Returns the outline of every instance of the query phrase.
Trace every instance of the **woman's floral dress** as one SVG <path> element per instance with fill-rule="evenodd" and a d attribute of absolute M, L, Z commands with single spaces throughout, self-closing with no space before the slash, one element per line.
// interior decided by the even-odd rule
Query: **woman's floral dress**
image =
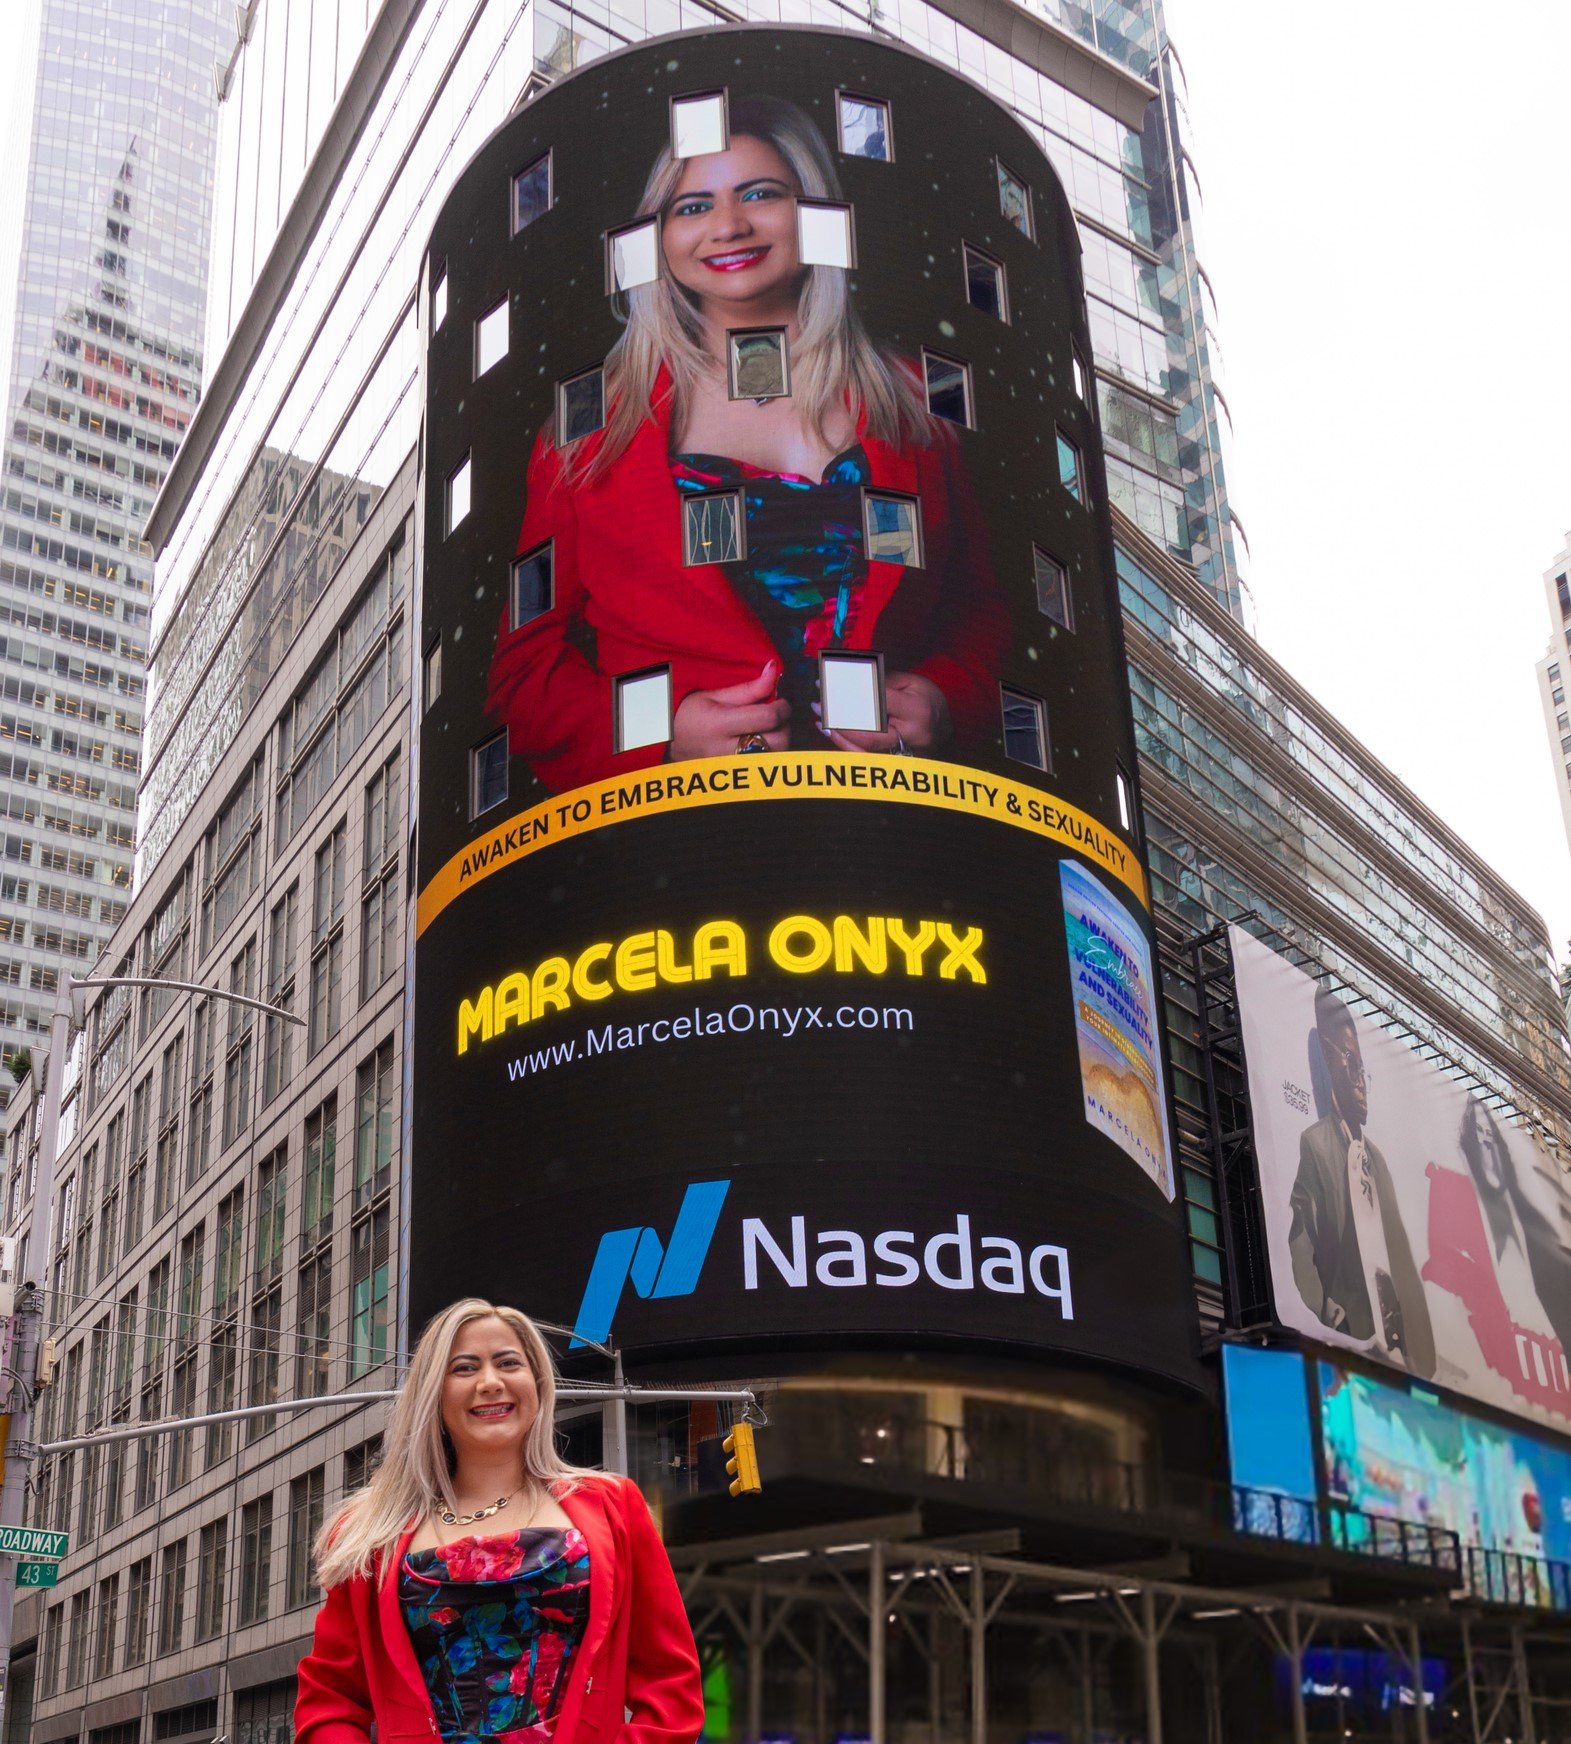
<path fill-rule="evenodd" d="M 444 1744 L 471 1744 L 484 1739 L 517 1740 L 519 1744 L 545 1744 L 567 1688 L 567 1672 L 587 1623 L 589 1596 L 588 1548 L 578 1530 L 545 1528 L 491 1536 L 469 1536 L 439 1548 L 406 1553 L 399 1575 L 399 1600 Z"/>

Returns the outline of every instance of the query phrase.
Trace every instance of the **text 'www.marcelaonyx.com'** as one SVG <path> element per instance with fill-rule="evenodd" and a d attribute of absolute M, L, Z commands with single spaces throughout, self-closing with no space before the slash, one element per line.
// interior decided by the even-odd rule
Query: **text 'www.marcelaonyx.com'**
<path fill-rule="evenodd" d="M 779 1007 L 740 1002 L 723 1009 L 698 1008 L 681 1016 L 621 1025 L 609 1024 L 587 1030 L 584 1034 L 516 1057 L 507 1063 L 510 1083 L 560 1067 L 596 1057 L 645 1047 L 688 1043 L 725 1035 L 758 1034 L 785 1040 L 823 1030 L 913 1031 L 915 1018 L 910 1008 L 861 1005 Z"/>

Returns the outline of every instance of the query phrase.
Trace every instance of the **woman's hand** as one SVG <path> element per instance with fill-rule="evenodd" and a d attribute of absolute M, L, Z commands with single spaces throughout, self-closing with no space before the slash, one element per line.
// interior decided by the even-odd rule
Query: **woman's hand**
<path fill-rule="evenodd" d="M 927 754 L 950 740 L 952 729 L 947 701 L 937 684 L 915 673 L 895 673 L 885 681 L 885 702 L 888 731 L 884 733 L 830 731 L 825 735 L 838 748 L 848 751 L 893 753 L 902 749 L 915 754 Z"/>
<path fill-rule="evenodd" d="M 676 709 L 668 756 L 671 761 L 735 754 L 740 740 L 757 734 L 771 751 L 788 749 L 790 704 L 774 694 L 782 668 L 777 661 L 770 660 L 756 678 L 724 689 L 692 691 Z"/>

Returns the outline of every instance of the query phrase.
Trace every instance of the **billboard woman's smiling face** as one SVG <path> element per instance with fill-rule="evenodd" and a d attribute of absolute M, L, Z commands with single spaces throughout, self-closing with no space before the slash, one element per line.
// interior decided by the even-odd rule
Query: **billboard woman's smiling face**
<path fill-rule="evenodd" d="M 688 160 L 674 196 L 667 202 L 662 230 L 666 262 L 675 280 L 705 303 L 742 306 L 795 295 L 801 273 L 797 228 L 797 183 L 781 154 L 762 139 L 738 134 L 726 151 Z"/>

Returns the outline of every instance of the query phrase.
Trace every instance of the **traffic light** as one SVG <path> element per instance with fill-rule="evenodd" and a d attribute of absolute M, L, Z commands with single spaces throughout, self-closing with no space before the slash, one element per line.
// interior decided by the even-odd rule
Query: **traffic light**
<path fill-rule="evenodd" d="M 730 1479 L 729 1492 L 733 1497 L 745 1494 L 760 1494 L 762 1489 L 757 1460 L 753 1424 L 739 1420 L 722 1441 L 723 1450 L 727 1456 L 725 1469 Z"/>

